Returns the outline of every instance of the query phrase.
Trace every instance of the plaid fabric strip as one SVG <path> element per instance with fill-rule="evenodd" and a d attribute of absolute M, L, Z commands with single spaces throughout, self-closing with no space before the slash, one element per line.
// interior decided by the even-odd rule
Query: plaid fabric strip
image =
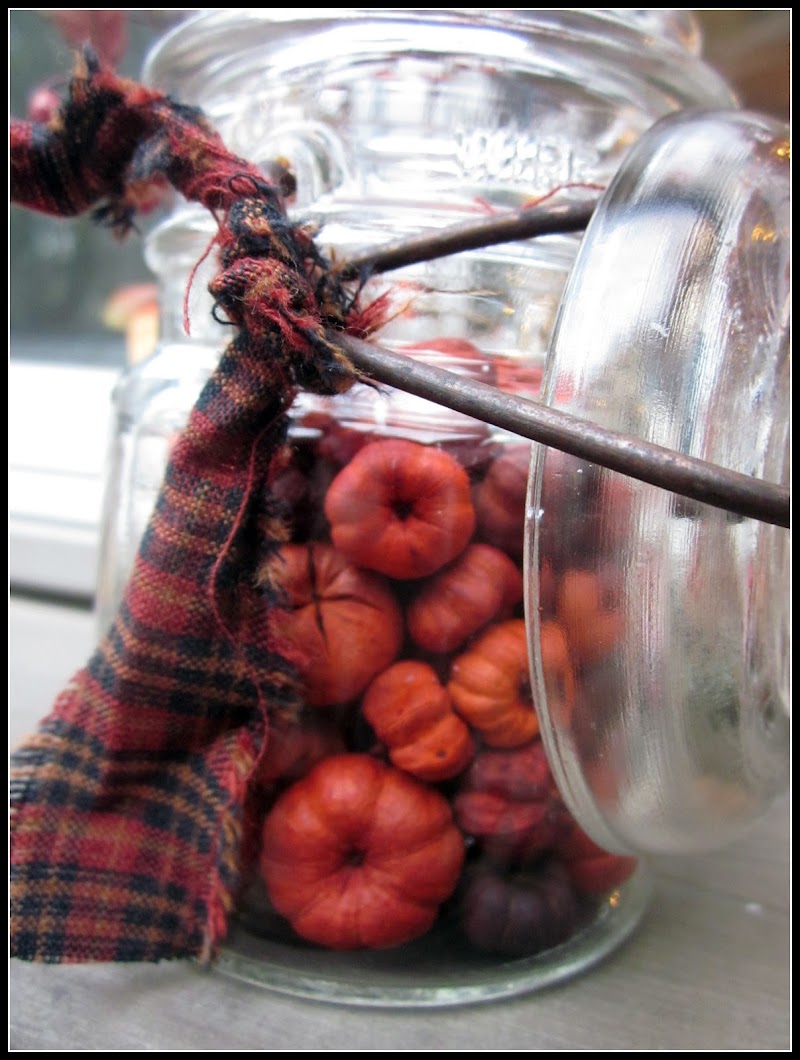
<path fill-rule="evenodd" d="M 164 175 L 186 195 L 217 213 L 222 268 L 211 291 L 238 331 L 193 410 L 173 453 L 118 614 L 90 660 L 57 699 L 50 714 L 13 758 L 11 794 L 11 951 L 13 956 L 40 961 L 150 961 L 178 957 L 212 958 L 222 937 L 237 885 L 248 777 L 268 735 L 268 718 L 297 709 L 294 671 L 269 622 L 278 595 L 270 584 L 256 583 L 255 573 L 285 538 L 281 509 L 269 490 L 270 462 L 285 440 L 287 411 L 300 386 L 327 394 L 348 388 L 355 377 L 342 353 L 326 336 L 336 327 L 364 332 L 367 318 L 377 322 L 381 314 L 370 306 L 364 316 L 302 228 L 287 221 L 277 192 L 248 164 L 230 155 L 200 115 L 101 68 L 89 53 L 83 55 L 68 103 L 47 130 L 15 122 L 11 139 L 13 200 L 47 212 L 71 214 L 98 204 L 97 216 L 125 229 L 131 225 L 131 187 Z"/>

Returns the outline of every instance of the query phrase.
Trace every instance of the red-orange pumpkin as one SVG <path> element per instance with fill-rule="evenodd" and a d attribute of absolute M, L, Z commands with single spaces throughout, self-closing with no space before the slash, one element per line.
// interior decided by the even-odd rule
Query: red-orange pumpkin
<path fill-rule="evenodd" d="M 361 449 L 332 482 L 325 499 L 325 512 L 330 524 L 332 542 L 354 563 L 397 579 L 410 579 L 428 576 L 452 560 L 464 549 L 472 534 L 475 522 L 468 477 L 463 467 L 450 455 L 439 449 L 400 439 L 374 441 Z"/>
<path fill-rule="evenodd" d="M 497 748 L 519 747 L 530 741 L 539 731 L 538 720 L 531 700 L 526 628 L 523 619 L 513 619 L 490 626 L 467 650 L 454 661 L 447 687 L 455 709 L 481 736 L 486 745 Z"/>
<path fill-rule="evenodd" d="M 556 846 L 556 854 L 564 864 L 576 889 L 584 893 L 593 894 L 602 894 L 617 888 L 633 874 L 637 866 L 637 859 L 608 852 L 595 843 L 577 824 L 573 823 L 572 827 L 561 837 Z"/>
<path fill-rule="evenodd" d="M 441 653 L 451 652 L 491 620 L 514 606 L 522 598 L 522 573 L 504 552 L 487 544 L 472 544 L 452 563 L 426 583 L 407 609 L 406 616 L 410 635 L 417 645 L 427 651 Z"/>
<path fill-rule="evenodd" d="M 467 725 L 453 712 L 449 696 L 432 667 L 422 662 L 404 660 L 394 664 L 375 678 L 367 690 L 362 703 L 362 711 L 378 737 L 388 748 L 390 759 L 395 766 L 423 780 L 437 782 L 454 777 L 464 770 L 471 760 L 474 752 L 474 741 Z"/>
<path fill-rule="evenodd" d="M 403 350 L 410 352 L 420 352 L 431 351 L 443 354 L 448 358 L 458 362 L 471 364 L 475 362 L 490 364 L 489 360 L 480 349 L 467 339 L 459 337 L 440 337 L 404 345 Z"/>
<path fill-rule="evenodd" d="M 260 867 L 270 901 L 301 937 L 332 949 L 383 948 L 403 944 L 426 933 L 435 921 L 440 904 L 454 892 L 464 861 L 464 841 L 453 821 L 449 805 L 441 793 L 368 755 L 349 754 L 327 758 L 280 796 L 265 820 Z"/>
<path fill-rule="evenodd" d="M 356 452 L 371 440 L 370 432 L 347 427 L 327 413 L 312 411 L 305 414 L 300 422 L 301 429 L 320 432 L 315 448 L 317 459 L 330 462 L 338 470 L 352 459 Z"/>
<path fill-rule="evenodd" d="M 490 466 L 485 478 L 476 489 L 475 506 L 479 531 L 482 539 L 506 551 L 515 559 L 522 559 L 528 480 L 531 450 L 529 445 L 515 445 L 507 448 Z"/>
<path fill-rule="evenodd" d="M 510 750 L 481 750 L 472 762 L 453 800 L 454 815 L 461 829 L 479 841 L 483 852 L 495 863 L 515 863 L 529 860 L 552 848 L 571 820 L 555 787 L 541 741 L 537 739 L 522 747 Z"/>
<path fill-rule="evenodd" d="M 378 574 L 358 569 L 328 543 L 284 545 L 270 565 L 270 574 L 285 594 L 285 604 L 275 616 L 274 625 L 276 636 L 282 639 L 300 673 L 305 701 L 312 706 L 328 706 L 347 702 L 361 694 L 373 677 L 391 663 L 399 652 L 403 635 L 402 613 L 389 586 Z"/>

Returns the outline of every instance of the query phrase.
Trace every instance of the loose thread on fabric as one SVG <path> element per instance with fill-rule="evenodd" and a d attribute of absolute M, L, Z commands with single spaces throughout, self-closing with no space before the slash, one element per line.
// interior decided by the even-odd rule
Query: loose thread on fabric
<path fill-rule="evenodd" d="M 203 263 L 208 259 L 219 241 L 219 230 L 211 238 L 199 259 L 196 261 L 191 270 L 185 287 L 183 303 L 183 326 L 185 335 L 191 336 L 191 325 L 189 307 L 191 291 L 198 272 Z"/>

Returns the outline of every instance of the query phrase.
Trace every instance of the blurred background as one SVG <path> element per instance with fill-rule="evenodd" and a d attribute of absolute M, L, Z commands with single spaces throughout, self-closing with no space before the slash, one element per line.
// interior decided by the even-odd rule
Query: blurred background
<path fill-rule="evenodd" d="M 91 364 L 99 358 L 107 363 L 122 363 L 122 340 L 103 327 L 103 309 L 110 294 L 121 286 L 152 279 L 142 259 L 141 239 L 134 236 L 122 246 L 86 218 L 64 224 L 12 207 L 10 221 L 11 329 L 14 340 L 13 356 L 53 356 L 53 346 L 48 337 L 80 335 L 84 341 L 63 354 Z M 64 15 L 117 15 L 118 21 L 93 21 L 102 44 L 113 54 L 122 73 L 136 78 L 151 42 L 192 11 L 175 9 L 116 12 L 58 12 L 35 10 L 9 11 L 10 69 L 10 114 L 22 118 L 43 88 L 59 91 L 72 63 L 72 35 L 79 35 L 81 26 L 65 22 Z M 788 120 L 790 111 L 790 9 L 756 10 L 714 10 L 696 11 L 705 36 L 705 56 L 737 90 L 743 105 Z"/>
<path fill-rule="evenodd" d="M 707 61 L 724 75 L 737 92 L 744 107 L 773 115 L 790 122 L 790 67 L 791 9 L 733 10 L 715 9 L 695 11 L 703 30 L 705 41 L 704 54 Z"/>
<path fill-rule="evenodd" d="M 142 219 L 142 233 L 135 232 L 122 244 L 86 217 L 61 221 L 11 206 L 9 221 L 10 302 L 9 423 L 9 540 L 11 589 L 90 605 L 94 590 L 98 532 L 107 444 L 111 434 L 111 391 L 127 361 L 152 349 L 158 324 L 154 285 L 143 258 L 143 236 L 159 214 Z M 76 46 L 90 28 L 95 46 L 126 76 L 138 78 L 146 52 L 156 39 L 193 10 L 135 10 L 123 11 L 9 10 L 10 112 L 14 117 L 42 116 L 64 90 Z M 788 120 L 790 113 L 790 9 L 696 11 L 705 36 L 704 55 L 737 91 L 743 106 Z"/>

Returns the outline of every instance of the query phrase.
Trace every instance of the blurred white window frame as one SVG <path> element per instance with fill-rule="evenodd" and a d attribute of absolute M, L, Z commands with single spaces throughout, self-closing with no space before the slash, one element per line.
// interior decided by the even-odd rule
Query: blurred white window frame
<path fill-rule="evenodd" d="M 112 412 L 111 393 L 120 373 L 119 368 L 68 364 L 54 350 L 54 361 L 16 359 L 13 347 L 9 367 L 9 589 L 91 601 L 94 597 L 106 457 L 111 435 Z"/>

